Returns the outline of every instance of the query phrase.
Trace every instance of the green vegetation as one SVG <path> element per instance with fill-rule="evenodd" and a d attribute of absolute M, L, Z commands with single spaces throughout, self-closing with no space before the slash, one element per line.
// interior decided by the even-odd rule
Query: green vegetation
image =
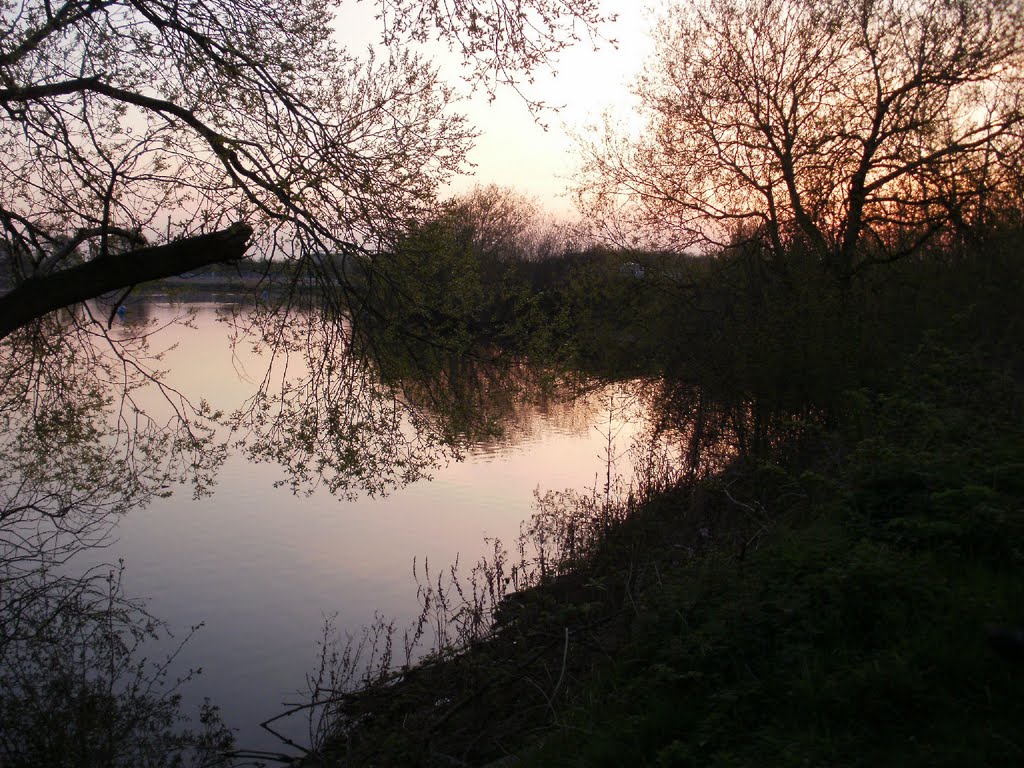
<path fill-rule="evenodd" d="M 499 548 L 467 576 L 446 572 L 423 583 L 424 618 L 407 643 L 436 627 L 434 650 L 422 665 L 392 673 L 390 653 L 350 694 L 331 696 L 320 757 L 325 764 L 616 765 L 1018 765 L 1024 758 L 1019 668 L 995 652 L 990 634 L 1024 621 L 1024 343 L 1022 233 L 1011 228 L 977 243 L 946 243 L 843 284 L 812 259 L 792 258 L 786 274 L 770 271 L 750 248 L 728 248 L 714 260 L 597 250 L 508 268 L 502 282 L 522 293 L 548 325 L 550 349 L 596 375 L 659 375 L 651 396 L 661 416 L 660 441 L 675 448 L 676 464 L 651 459 L 644 481 L 621 494 L 545 495 L 514 556 Z"/>
<path fill-rule="evenodd" d="M 1020 422 L 1020 391 L 970 357 L 927 346 L 907 362 L 902 380 L 889 393 L 851 393 L 848 412 L 839 420 L 848 431 L 824 434 L 810 426 L 801 440 L 734 463 L 728 471 L 645 507 L 606 541 L 589 577 L 629 596 L 613 606 L 628 617 L 630 633 L 567 699 L 552 737 L 530 751 L 526 765 L 618 765 L 627 760 L 646 765 L 1013 765 L 1023 757 L 1018 727 L 1024 714 L 1014 669 L 986 648 L 985 625 L 1019 620 L 1024 588 L 1019 576 L 1024 536 L 1021 502 L 1024 437 Z M 676 554 L 694 523 L 707 527 L 709 544 L 702 552 L 682 558 Z"/>

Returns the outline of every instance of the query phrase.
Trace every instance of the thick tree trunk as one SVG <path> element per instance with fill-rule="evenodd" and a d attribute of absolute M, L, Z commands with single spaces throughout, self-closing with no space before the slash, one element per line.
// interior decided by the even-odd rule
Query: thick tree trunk
<path fill-rule="evenodd" d="M 0 298 L 0 340 L 16 329 L 50 312 L 114 291 L 161 278 L 177 275 L 215 263 L 234 261 L 243 258 L 253 232 L 249 225 L 238 223 L 226 229 L 165 244 L 103 257 L 41 277 L 30 279 Z"/>

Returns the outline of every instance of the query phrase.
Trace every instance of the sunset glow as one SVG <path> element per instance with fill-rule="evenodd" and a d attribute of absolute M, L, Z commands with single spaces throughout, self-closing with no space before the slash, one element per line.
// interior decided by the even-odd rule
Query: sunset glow
<path fill-rule="evenodd" d="M 590 40 L 586 35 L 561 57 L 554 72 L 540 72 L 533 83 L 523 83 L 520 94 L 509 88 L 500 88 L 492 102 L 484 92 L 469 95 L 460 106 L 480 135 L 468 157 L 474 168 L 449 185 L 454 195 L 479 185 L 494 184 L 511 187 L 536 199 L 546 210 L 558 215 L 571 215 L 575 209 L 567 191 L 578 162 L 574 137 L 599 121 L 606 110 L 620 120 L 634 116 L 637 103 L 630 91 L 652 47 L 649 33 L 660 3 L 636 2 L 632 0 L 605 0 L 603 10 L 618 17 L 603 30 L 606 39 Z M 373 19 L 373 6 L 359 5 L 346 9 L 336 25 L 337 39 L 354 54 L 360 54 L 379 38 L 380 22 Z M 464 71 L 460 56 L 435 43 L 426 52 L 437 60 L 447 80 L 457 86 Z M 526 99 L 545 104 L 548 108 L 532 113 Z"/>

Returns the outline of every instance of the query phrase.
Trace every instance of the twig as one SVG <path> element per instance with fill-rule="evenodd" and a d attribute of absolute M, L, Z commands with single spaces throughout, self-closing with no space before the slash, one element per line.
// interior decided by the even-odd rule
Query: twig
<path fill-rule="evenodd" d="M 314 753 L 311 750 L 302 746 L 291 739 L 280 733 L 270 726 L 270 723 L 292 714 L 299 710 L 308 707 L 302 706 L 280 714 L 260 723 L 260 727 L 269 732 L 283 743 L 301 751 L 306 757 Z M 312 702 L 310 706 L 316 706 Z"/>
<path fill-rule="evenodd" d="M 552 692 L 551 701 L 552 701 L 556 698 L 564 679 L 566 669 L 569 644 L 569 631 L 568 627 L 565 627 L 564 632 L 564 643 L 562 665 L 558 680 Z"/>
<path fill-rule="evenodd" d="M 758 518 L 762 517 L 757 510 L 752 505 L 739 501 L 732 496 L 727 488 L 722 490 L 723 492 L 730 502 Z"/>
<path fill-rule="evenodd" d="M 283 765 L 294 765 L 299 756 L 290 756 L 282 753 L 254 750 L 233 750 L 223 753 L 223 756 L 233 760 L 239 759 L 256 760 L 264 760 L 282 764 Z"/>

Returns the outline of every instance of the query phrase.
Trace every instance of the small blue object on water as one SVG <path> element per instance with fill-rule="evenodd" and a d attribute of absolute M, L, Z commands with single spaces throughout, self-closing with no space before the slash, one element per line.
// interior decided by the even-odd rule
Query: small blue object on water
<path fill-rule="evenodd" d="M 127 311 L 125 306 L 124 305 L 120 305 L 117 310 L 117 315 L 122 318 L 126 316 Z"/>

